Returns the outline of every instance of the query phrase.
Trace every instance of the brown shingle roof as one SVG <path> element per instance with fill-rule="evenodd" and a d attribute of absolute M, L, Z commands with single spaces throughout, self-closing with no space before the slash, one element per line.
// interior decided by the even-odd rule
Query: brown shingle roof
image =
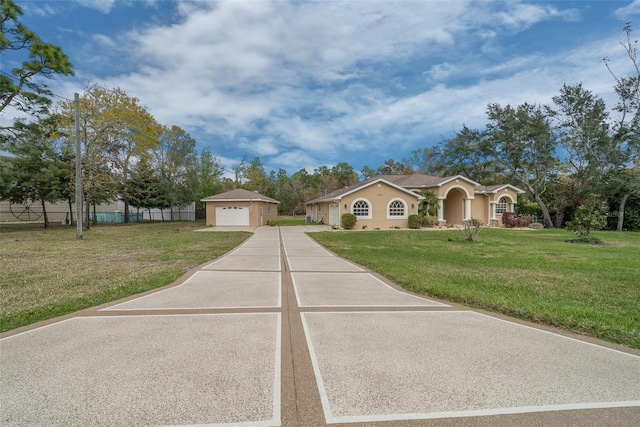
<path fill-rule="evenodd" d="M 435 187 L 458 178 L 465 180 L 473 184 L 478 184 L 473 181 L 459 175 L 453 176 L 439 177 L 418 173 L 407 175 L 377 175 L 362 181 L 324 195 L 315 199 L 305 202 L 310 204 L 331 201 L 343 195 L 361 187 L 365 187 L 372 182 L 381 179 L 396 186 L 406 189 L 414 189 Z M 475 192 L 492 192 L 510 185 L 504 183 L 503 185 L 485 186 L 475 186 Z M 519 192 L 523 191 L 515 187 L 510 186 Z"/>
<path fill-rule="evenodd" d="M 359 187 L 364 186 L 368 183 L 375 180 L 380 178 L 380 176 L 376 176 L 353 184 L 343 188 L 326 194 L 310 201 L 305 202 L 308 203 L 316 203 L 324 201 L 332 201 L 337 197 Z"/>
<path fill-rule="evenodd" d="M 434 186 L 450 178 L 451 177 L 439 177 L 418 173 L 407 175 L 384 175 L 378 176 L 401 187 L 409 188 L 428 187 Z"/>
<path fill-rule="evenodd" d="M 401 185 L 385 178 L 390 177 L 397 177 L 401 175 L 377 175 L 343 188 L 332 192 L 320 197 L 306 202 L 307 203 L 319 203 L 323 202 L 332 201 L 341 196 L 351 192 L 357 189 L 366 187 L 372 183 L 381 180 L 385 181 L 389 184 L 409 193 L 413 194 L 411 191 Z"/>
<path fill-rule="evenodd" d="M 205 202 L 208 201 L 251 201 L 249 200 L 258 201 L 262 201 L 270 203 L 274 203 L 279 204 L 280 202 L 274 199 L 268 197 L 256 192 L 242 189 L 235 189 L 230 191 L 222 193 L 207 197 L 201 200 Z"/>
<path fill-rule="evenodd" d="M 475 192 L 478 193 L 494 193 L 499 190 L 503 188 L 508 187 L 513 189 L 518 193 L 524 193 L 524 190 L 518 188 L 509 184 L 501 184 L 497 185 L 481 186 L 476 186 L 475 188 Z"/>

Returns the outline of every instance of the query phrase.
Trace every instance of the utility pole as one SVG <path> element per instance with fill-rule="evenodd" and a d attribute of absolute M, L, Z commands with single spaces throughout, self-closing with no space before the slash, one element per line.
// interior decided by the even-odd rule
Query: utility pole
<path fill-rule="evenodd" d="M 76 157 L 75 170 L 76 175 L 75 182 L 76 220 L 77 224 L 76 229 L 77 239 L 82 240 L 83 224 L 83 217 L 82 200 L 83 196 L 82 185 L 82 170 L 81 155 L 80 130 L 79 98 L 79 93 L 74 93 L 75 115 L 75 132 L 76 142 L 75 153 Z"/>

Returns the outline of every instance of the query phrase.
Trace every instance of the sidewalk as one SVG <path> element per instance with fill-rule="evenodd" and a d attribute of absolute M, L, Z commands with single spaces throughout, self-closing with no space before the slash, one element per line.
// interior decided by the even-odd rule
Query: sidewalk
<path fill-rule="evenodd" d="M 322 426 L 327 424 L 408 426 L 585 425 L 637 425 L 640 415 L 640 357 L 610 345 L 584 341 L 559 333 L 410 294 L 361 267 L 334 256 L 305 235 L 306 227 L 259 227 L 248 241 L 227 255 L 203 266 L 182 282 L 164 289 L 78 314 L 74 317 L 0 340 L 0 425 L 122 426 L 143 425 Z"/>

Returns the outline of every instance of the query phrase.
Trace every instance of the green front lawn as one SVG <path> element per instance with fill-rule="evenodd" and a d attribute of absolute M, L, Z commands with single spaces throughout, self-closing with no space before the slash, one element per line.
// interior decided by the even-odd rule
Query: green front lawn
<path fill-rule="evenodd" d="M 277 220 L 276 222 L 277 226 L 293 226 L 306 225 L 305 220 L 305 216 L 291 216 L 279 215 Z"/>
<path fill-rule="evenodd" d="M 467 242 L 458 230 L 427 230 L 311 233 L 310 236 L 334 252 L 376 271 L 402 286 L 415 292 L 562 328 L 640 349 L 640 233 L 599 232 L 595 234 L 606 243 L 600 246 L 566 243 L 575 236 L 566 230 L 525 230 L 483 229 L 476 244 Z"/>
<path fill-rule="evenodd" d="M 0 332 L 101 304 L 172 283 L 189 269 L 220 256 L 237 246 L 252 234 L 245 232 L 193 232 L 197 229 L 205 227 L 204 221 L 190 222 L 154 223 L 100 226 L 84 232 L 82 241 L 77 240 L 75 227 L 57 225 L 45 231 L 40 224 L 0 225 L 0 263 L 2 270 L 0 281 Z"/>

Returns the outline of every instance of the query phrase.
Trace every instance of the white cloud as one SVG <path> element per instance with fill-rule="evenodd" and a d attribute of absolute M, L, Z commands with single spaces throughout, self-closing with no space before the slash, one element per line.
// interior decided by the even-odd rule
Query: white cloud
<path fill-rule="evenodd" d="M 614 15 L 618 18 L 624 20 L 630 20 L 634 16 L 640 14 L 640 0 L 634 0 L 626 6 L 619 8 L 614 11 Z"/>
<path fill-rule="evenodd" d="M 248 152 L 257 157 L 272 156 L 278 154 L 279 150 L 276 143 L 274 142 L 272 138 L 267 137 L 263 137 L 255 140 L 250 140 L 247 138 L 243 138 L 238 142 L 238 146 Z"/>
<path fill-rule="evenodd" d="M 130 34 L 136 45 L 136 53 L 149 64 L 130 76 L 125 87 L 146 94 L 142 98 L 156 106 L 153 111 L 162 119 L 173 119 L 206 127 L 206 117 L 218 117 L 215 123 L 216 131 L 230 135 L 233 129 L 237 131 L 248 130 L 253 120 L 269 117 L 271 123 L 269 129 L 275 135 L 293 145 L 307 145 L 311 150 L 324 146 L 330 149 L 332 137 L 325 131 L 299 117 L 282 120 L 277 119 L 283 110 L 291 110 L 316 100 L 316 96 L 306 92 L 305 84 L 314 80 L 324 84 L 358 78 L 353 67 L 357 60 L 370 60 L 377 55 L 379 46 L 354 39 L 360 46 L 358 50 L 348 41 L 337 40 L 334 33 L 336 16 L 320 8 L 316 11 L 308 11 L 309 5 L 285 5 L 280 8 L 271 3 L 221 3 L 212 9 L 207 4 L 197 5 L 189 4 L 189 14 L 179 26 L 157 28 Z M 337 32 L 344 35 L 355 31 L 348 17 L 342 17 Z M 319 13 L 330 15 L 326 20 L 300 23 Z M 297 28 L 286 28 L 285 21 L 293 22 Z M 341 109 L 347 110 L 349 106 L 342 104 Z M 386 55 L 394 55 L 391 48 Z M 369 34 L 375 33 L 371 27 Z"/>
<path fill-rule="evenodd" d="M 56 10 L 49 4 L 44 3 L 40 3 L 28 2 L 29 3 L 19 4 L 24 14 L 26 15 L 30 14 L 43 17 L 54 15 L 56 14 Z"/>
<path fill-rule="evenodd" d="M 497 12 L 496 16 L 500 22 L 515 30 L 524 30 L 539 22 L 551 19 L 558 18 L 569 21 L 575 21 L 579 19 L 580 15 L 576 9 L 571 9 L 560 11 L 553 6 L 541 4 L 513 3 L 506 11 Z"/>
<path fill-rule="evenodd" d="M 431 67 L 429 71 L 425 73 L 430 79 L 436 81 L 440 81 L 452 75 L 456 70 L 456 66 L 452 64 L 448 63 L 440 63 L 442 64 L 437 64 Z"/>
<path fill-rule="evenodd" d="M 309 173 L 313 173 L 314 169 L 319 166 L 318 158 L 310 156 L 308 152 L 301 150 L 291 150 L 289 151 L 285 151 L 271 159 L 270 164 L 275 166 L 274 169 L 276 170 L 280 168 L 284 169 L 290 173 L 296 172 L 302 169 L 306 169 Z M 321 163 L 326 165 L 326 162 Z"/>
<path fill-rule="evenodd" d="M 85 7 L 94 9 L 106 14 L 110 13 L 116 2 L 115 0 L 76 0 L 79 4 Z"/>
<path fill-rule="evenodd" d="M 432 138 L 449 135 L 464 124 L 483 127 L 487 102 L 518 104 L 525 101 L 548 104 L 566 80 L 598 84 L 598 74 L 606 73 L 600 61 L 603 50 L 617 44 L 617 39 L 558 54 L 536 54 L 523 49 L 522 53 L 501 57 L 505 38 L 547 20 L 577 20 L 578 11 L 539 3 L 469 1 L 335 2 L 188 1 L 175 4 L 179 19 L 170 25 L 142 27 L 125 34 L 95 35 L 95 42 L 110 49 L 112 62 L 137 64 L 129 73 L 104 77 L 99 81 L 111 87 L 118 86 L 142 101 L 162 124 L 175 124 L 207 136 L 215 143 L 211 151 L 227 149 L 243 150 L 249 156 L 260 156 L 266 166 L 297 170 L 346 160 L 344 152 L 363 157 L 374 151 L 397 159 L 408 154 L 412 146 L 437 142 Z M 229 155 L 224 161 L 229 168 L 236 159 Z"/>
<path fill-rule="evenodd" d="M 95 34 L 91 36 L 96 42 L 104 48 L 113 49 L 117 48 L 116 42 L 111 38 L 108 36 L 101 34 Z"/>
<path fill-rule="evenodd" d="M 387 58 L 402 58 L 413 54 L 416 47 L 453 44 L 457 14 L 463 12 L 465 2 L 456 2 L 452 5 L 439 2 L 357 3 L 305 3 L 224 2 L 215 4 L 183 3 L 184 21 L 176 25 L 133 32 L 131 36 L 143 59 L 168 72 L 180 66 L 204 72 L 220 87 L 235 87 L 239 84 L 248 84 L 253 87 L 263 84 L 274 84 L 311 78 L 326 83 L 354 79 L 370 72 L 358 63 Z M 432 6 L 427 14 L 426 4 Z"/>
<path fill-rule="evenodd" d="M 285 141 L 287 145 L 303 149 L 310 152 L 321 153 L 332 153 L 334 143 L 332 135 L 323 123 L 315 123 L 311 121 L 303 119 L 297 116 L 282 118 L 275 118 L 271 120 L 271 124 L 268 129 L 270 133 Z"/>
<path fill-rule="evenodd" d="M 143 2 L 146 6 L 153 7 L 157 6 L 158 0 L 76 0 L 78 4 L 85 7 L 96 10 L 100 12 L 105 14 L 109 14 L 117 4 L 119 5 L 132 6 L 138 2 Z"/>
<path fill-rule="evenodd" d="M 616 48 L 616 39 L 611 39 L 595 44 L 584 46 L 571 52 L 564 52 L 550 56 L 531 55 L 522 57 L 485 71 L 479 69 L 478 74 L 487 76 L 465 86 L 453 87 L 441 84 L 411 96 L 378 98 L 374 101 L 360 103 L 352 107 L 351 112 L 336 120 L 325 124 L 323 128 L 330 131 L 330 135 L 356 141 L 366 140 L 366 149 L 387 152 L 396 157 L 399 150 L 405 149 L 405 155 L 421 140 L 427 145 L 452 134 L 465 124 L 471 127 L 483 128 L 486 123 L 485 111 L 488 103 L 493 103 L 517 105 L 526 102 L 550 105 L 552 96 L 556 96 L 564 83 L 573 84 L 583 82 L 586 88 L 601 96 L 612 106 L 616 100 L 610 96 L 613 81 L 607 78 L 607 72 L 600 60 L 603 52 Z"/>

